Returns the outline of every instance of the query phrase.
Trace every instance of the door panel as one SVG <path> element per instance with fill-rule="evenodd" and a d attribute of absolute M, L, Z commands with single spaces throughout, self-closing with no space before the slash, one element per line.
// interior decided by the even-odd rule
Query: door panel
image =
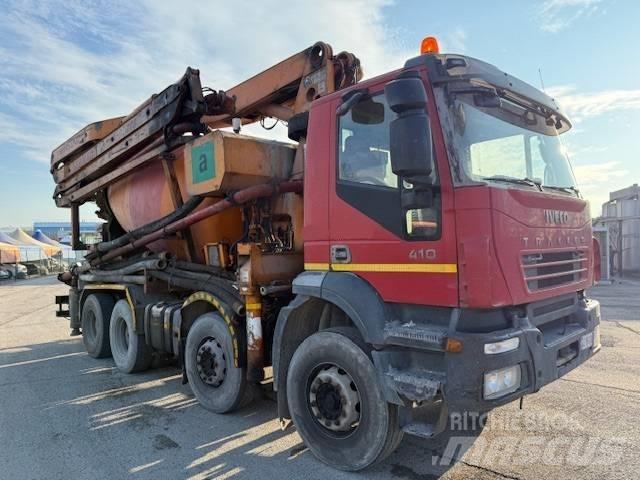
<path fill-rule="evenodd" d="M 381 124 L 375 113 L 368 114 L 368 110 L 380 112 L 377 106 L 358 113 L 365 123 L 360 124 L 352 117 L 348 119 L 333 117 L 337 146 L 331 153 L 329 216 L 330 245 L 348 248 L 349 260 L 331 259 L 331 270 L 354 272 L 368 281 L 386 301 L 427 305 L 456 306 L 458 301 L 455 232 L 452 192 L 441 134 L 437 125 L 432 125 L 437 174 L 433 177 L 438 186 L 435 206 L 427 212 L 415 212 L 409 215 L 409 229 L 407 217 L 400 204 L 400 189 L 405 185 L 392 175 L 388 161 L 388 132 L 384 129 L 391 119 L 386 117 Z M 384 103 L 384 82 L 370 86 L 368 102 Z M 435 111 L 432 94 L 428 91 L 430 113 Z M 341 103 L 339 99 L 331 103 L 334 111 Z M 387 108 L 384 115 L 396 115 Z M 363 170 L 358 176 L 354 165 Z M 387 163 L 383 162 L 386 151 Z M 345 141 L 352 136 L 352 142 Z"/>

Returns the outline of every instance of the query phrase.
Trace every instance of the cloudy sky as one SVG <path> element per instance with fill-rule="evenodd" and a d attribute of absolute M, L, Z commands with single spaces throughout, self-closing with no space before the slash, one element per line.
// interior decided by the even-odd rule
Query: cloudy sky
<path fill-rule="evenodd" d="M 12 225 L 30 226 L 33 221 L 67 220 L 69 211 L 56 209 L 51 198 L 53 184 L 48 171 L 50 151 L 87 123 L 127 113 L 143 100 L 178 79 L 189 65 L 200 69 L 204 85 L 223 90 L 318 40 L 330 42 L 336 51 L 347 50 L 356 53 L 362 61 L 367 78 L 402 65 L 405 59 L 417 55 L 421 38 L 436 34 L 444 51 L 479 57 L 536 86 L 540 86 L 540 70 L 546 90 L 558 98 L 575 124 L 566 141 L 582 191 L 591 202 L 594 216 L 610 191 L 640 181 L 640 65 L 637 48 L 640 43 L 640 2 L 633 0 L 559 0 L 479 2 L 475 1 L 387 0 L 292 2 L 264 0 L 254 2 L 84 1 L 22 1 L 0 0 L 0 227 Z"/>

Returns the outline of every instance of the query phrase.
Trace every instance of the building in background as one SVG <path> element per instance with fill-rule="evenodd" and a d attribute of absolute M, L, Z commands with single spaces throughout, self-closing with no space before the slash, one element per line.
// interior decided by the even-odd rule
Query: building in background
<path fill-rule="evenodd" d="M 33 222 L 33 231 L 40 230 L 43 234 L 52 239 L 63 243 L 70 244 L 71 228 L 71 222 Z M 96 243 L 100 241 L 101 222 L 80 222 L 80 235 L 82 242 L 88 245 Z"/>
<path fill-rule="evenodd" d="M 637 183 L 629 187 L 610 193 L 610 198 L 602 207 L 602 216 L 594 220 L 594 233 L 599 237 L 603 259 L 607 261 L 611 275 L 640 274 L 640 187 Z M 603 272 L 605 272 L 605 264 L 603 264 Z"/>

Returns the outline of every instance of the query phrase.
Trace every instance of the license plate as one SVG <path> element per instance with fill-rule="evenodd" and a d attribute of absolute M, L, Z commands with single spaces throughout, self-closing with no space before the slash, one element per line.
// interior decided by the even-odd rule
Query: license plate
<path fill-rule="evenodd" d="M 590 333 L 583 335 L 580 339 L 580 350 L 583 350 L 592 348 L 594 343 L 594 334 L 595 333 L 591 332 Z"/>

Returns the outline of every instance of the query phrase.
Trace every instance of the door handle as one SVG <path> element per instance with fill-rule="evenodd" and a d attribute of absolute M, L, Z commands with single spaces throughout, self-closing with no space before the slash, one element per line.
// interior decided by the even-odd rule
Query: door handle
<path fill-rule="evenodd" d="M 331 245 L 331 259 L 332 263 L 351 263 L 351 255 L 349 247 L 345 245 Z"/>

